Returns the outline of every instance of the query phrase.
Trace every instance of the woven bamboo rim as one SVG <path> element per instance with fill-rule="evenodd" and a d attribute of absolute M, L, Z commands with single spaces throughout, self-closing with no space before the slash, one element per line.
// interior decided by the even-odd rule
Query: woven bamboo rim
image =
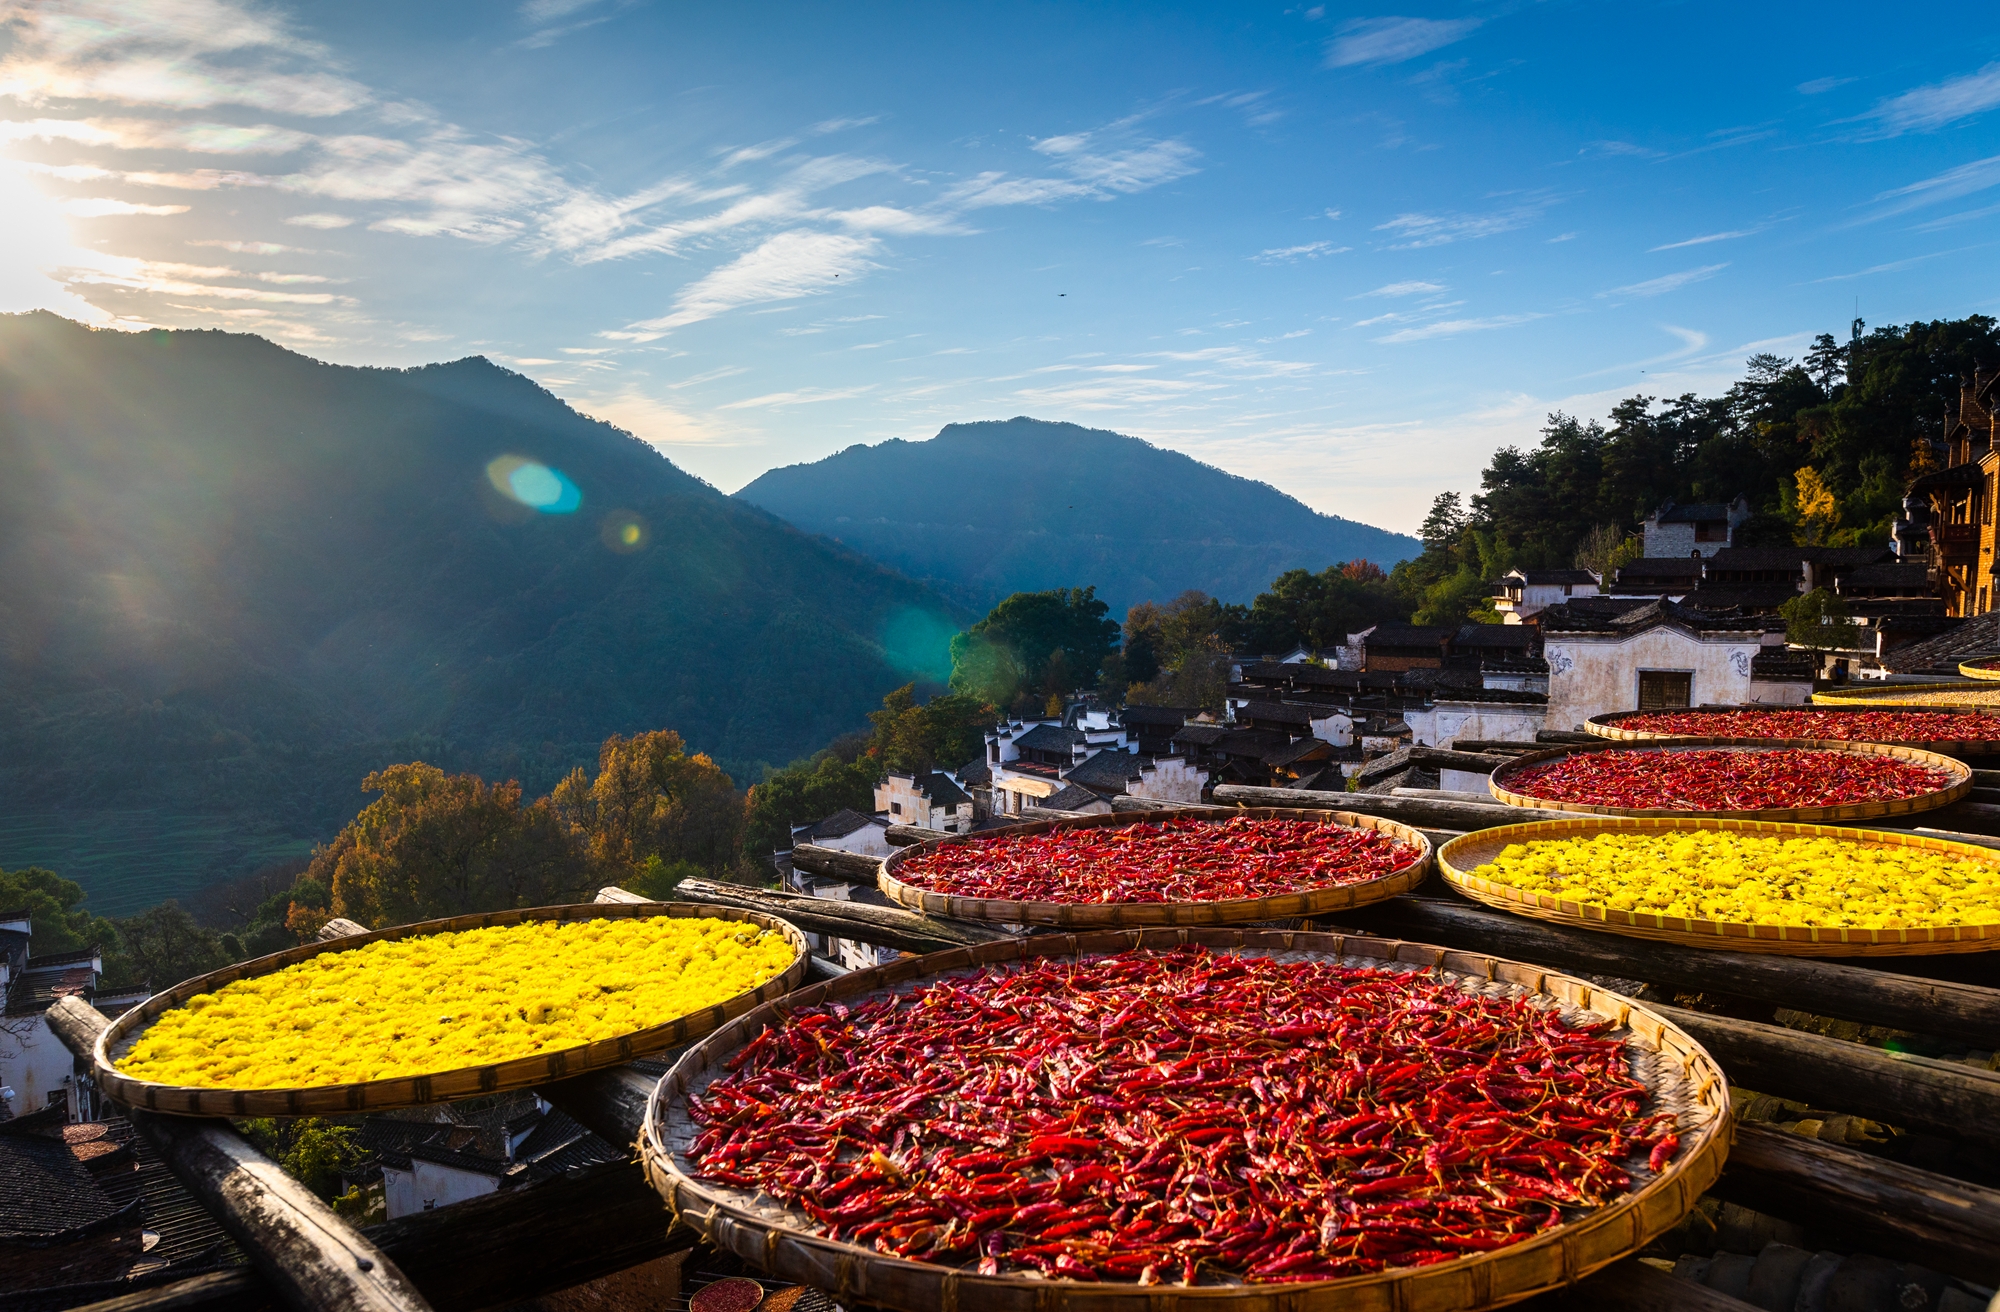
<path fill-rule="evenodd" d="M 1813 693 L 1812 704 L 1828 706 L 1906 706 L 1923 709 L 1975 709 L 1988 714 L 2000 713 L 2000 706 L 1990 707 L 1977 702 L 1932 702 L 1904 700 L 1910 693 L 1967 692 L 1992 692 L 1991 681 L 1984 679 L 1961 679 L 1918 684 L 1891 684 L 1877 687 L 1851 686 Z"/>
<path fill-rule="evenodd" d="M 420 922 L 293 948 L 206 974 L 178 985 L 118 1017 L 100 1036 L 93 1052 L 93 1077 L 110 1098 L 125 1105 L 173 1115 L 232 1117 L 350 1115 L 467 1098 L 526 1087 L 629 1062 L 639 1056 L 679 1046 L 712 1032 L 717 1026 L 793 989 L 803 980 L 810 947 L 799 929 L 770 914 L 726 907 L 684 903 L 593 903 L 484 913 Z M 538 921 L 570 922 L 651 917 L 724 919 L 782 932 L 795 949 L 791 967 L 766 983 L 715 1006 L 633 1033 L 488 1065 L 336 1085 L 283 1089 L 225 1089 L 171 1085 L 125 1076 L 112 1065 L 156 1018 L 192 997 L 240 980 L 266 975 L 322 953 L 351 950 L 374 942 Z"/>
<path fill-rule="evenodd" d="M 829 1290 L 843 1306 L 863 1302 L 908 1312 L 1158 1312 L 1227 1304 L 1232 1312 L 1407 1312 L 1494 1308 L 1572 1283 L 1641 1247 L 1679 1222 L 1720 1174 L 1733 1133 L 1727 1083 L 1713 1059 L 1692 1038 L 1641 1004 L 1568 976 L 1479 954 L 1369 936 L 1249 929 L 1159 928 L 1031 937 L 962 948 L 865 970 L 798 991 L 730 1023 L 685 1053 L 654 1090 L 640 1138 L 641 1164 L 679 1222 L 780 1278 Z M 857 998 L 927 977 L 1050 956 L 1065 957 L 1187 944 L 1266 953 L 1300 952 L 1354 960 L 1356 964 L 1401 965 L 1456 978 L 1468 987 L 1518 989 L 1625 1025 L 1659 1081 L 1684 1100 L 1681 1152 L 1668 1167 L 1637 1190 L 1554 1230 L 1510 1247 L 1427 1266 L 1314 1283 L 1140 1287 L 1136 1284 L 973 1274 L 968 1270 L 898 1258 L 818 1235 L 808 1217 L 778 1207 L 767 1198 L 696 1181 L 680 1155 L 687 1137 L 668 1123 L 680 1118 L 688 1094 L 756 1035 L 801 1009 Z"/>
<path fill-rule="evenodd" d="M 2000 666 L 1984 666 L 1976 662 L 1995 660 L 1993 656 L 1976 657 L 1973 661 L 1961 662 L 1958 666 L 1958 672 L 1965 678 L 1983 681 L 2000 681 Z"/>
<path fill-rule="evenodd" d="M 1504 911 L 1574 927 L 1699 947 L 1813 957 L 1938 955 L 2000 949 L 2000 923 L 1946 928 L 1872 929 L 1756 925 L 1630 912 L 1530 891 L 1479 877 L 1475 872 L 1508 845 L 1541 839 L 1584 838 L 1603 832 L 1681 832 L 1707 830 L 1799 837 L 1823 837 L 1936 852 L 2000 867 L 2000 851 L 1907 833 L 1766 821 L 1682 816 L 1663 818 L 1636 817 L 1539 821 L 1472 832 L 1444 844 L 1438 858 L 1441 876 L 1467 896 Z"/>
<path fill-rule="evenodd" d="M 1686 735 L 1627 728 L 1625 721 L 1656 712 L 1632 711 L 1601 714 L 1586 721 L 1583 727 L 1589 733 L 1617 742 L 1691 742 L 1698 739 L 1735 745 L 1768 745 L 1778 742 L 1797 742 L 1806 740 L 1728 737 L 1719 735 Z M 2000 736 L 1995 737 L 1943 740 L 1867 739 L 1882 745 L 1907 747 L 1954 756 L 2000 754 Z M 1965 705 L 1892 708 L 1955 716 L 1975 716 L 1991 714 L 1985 707 Z M 1684 714 L 1724 714 L 1736 711 L 1780 713 L 1805 707 L 1745 706 L 1724 709 L 1680 712 Z M 1873 706 L 1815 706 L 1810 709 L 1819 714 L 1861 714 L 1877 710 Z M 1834 740 L 1848 744 L 1863 740 Z"/>
<path fill-rule="evenodd" d="M 898 904 L 933 915 L 959 919 L 1056 926 L 1071 929 L 1106 929 L 1182 925 L 1218 925 L 1324 914 L 1356 908 L 1414 891 L 1429 876 L 1433 845 L 1421 831 L 1393 821 L 1341 811 L 1288 808 L 1243 808 L 1227 813 L 1193 808 L 1038 822 L 1005 829 L 1004 836 L 1040 833 L 1060 828 L 1123 827 L 1183 817 L 1218 823 L 1236 816 L 1333 822 L 1348 827 L 1375 830 L 1419 849 L 1418 858 L 1370 881 L 1259 898 L 1167 903 L 1064 903 L 964 897 L 928 891 L 900 881 L 894 873 L 914 855 L 951 843 L 978 842 L 980 837 L 954 837 L 928 841 L 899 851 L 886 858 L 877 881 L 882 892 Z"/>
<path fill-rule="evenodd" d="M 1552 800 L 1514 791 L 1507 784 L 1525 769 L 1573 754 L 1574 748 L 1558 748 L 1520 755 L 1494 771 L 1488 785 L 1494 796 L 1505 804 L 1522 808 L 1623 817 L 1703 817 L 1813 823 L 1871 819 L 1912 814 L 1948 805 L 1965 797 L 1973 787 L 1973 772 L 1964 762 L 1928 749 L 1885 744 L 1791 739 L 1682 738 L 1635 750 L 1665 753 L 1718 748 L 1747 751 L 1811 750 L 1886 756 L 1945 772 L 1952 782 L 1943 789 L 1909 798 L 1881 799 L 1825 806 L 1723 811 L 1697 811 L 1667 808 L 1622 808 Z M 1582 751 L 1602 751 L 1606 748 L 1591 746 Z"/>

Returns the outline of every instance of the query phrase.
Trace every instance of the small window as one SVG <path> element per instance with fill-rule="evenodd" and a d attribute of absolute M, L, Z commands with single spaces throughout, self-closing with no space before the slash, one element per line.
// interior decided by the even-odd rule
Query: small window
<path fill-rule="evenodd" d="M 1639 677 L 1639 711 L 1685 709 L 1691 705 L 1691 671 L 1641 671 Z"/>
<path fill-rule="evenodd" d="M 900 816 L 903 812 L 900 803 L 895 802 L 891 802 L 889 806 L 889 810 L 891 814 Z"/>

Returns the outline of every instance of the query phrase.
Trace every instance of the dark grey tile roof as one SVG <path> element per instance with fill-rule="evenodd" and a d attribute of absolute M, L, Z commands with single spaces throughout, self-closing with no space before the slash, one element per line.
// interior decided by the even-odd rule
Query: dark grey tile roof
<path fill-rule="evenodd" d="M 816 822 L 810 827 L 809 838 L 813 840 L 845 837 L 866 827 L 883 823 L 875 817 L 856 812 L 850 808 L 844 808 Z"/>
<path fill-rule="evenodd" d="M 1929 591 L 1928 567 L 1922 564 L 1904 563 L 1880 563 L 1854 567 L 1841 578 L 1839 586 L 1842 591 L 1850 589 L 1867 589 L 1876 590 L 1893 588 L 1912 596 L 1925 594 Z"/>
<path fill-rule="evenodd" d="M 136 1197 L 120 1204 L 100 1190 L 86 1166 L 59 1137 L 48 1137 L 16 1121 L 0 1127 L 0 1240 L 46 1240 L 64 1236 L 81 1236 L 115 1223 L 117 1218 L 135 1214 L 139 1205 Z"/>
<path fill-rule="evenodd" d="M 1235 716 L 1238 723 L 1253 722 L 1265 722 L 1308 727 L 1312 718 L 1308 707 L 1280 702 L 1266 701 L 1251 701 L 1237 709 Z"/>
<path fill-rule="evenodd" d="M 1330 754 L 1331 744 L 1315 738 L 1303 738 L 1289 744 L 1271 749 L 1261 758 L 1265 764 L 1274 768 L 1288 766 L 1299 761 L 1317 757 L 1324 757 Z"/>
<path fill-rule="evenodd" d="M 1029 729 L 1013 741 L 1018 749 L 1062 753 L 1070 751 L 1076 743 L 1084 741 L 1085 735 L 1080 731 L 1044 723 Z"/>
<path fill-rule="evenodd" d="M 1544 632 L 1637 632 L 1663 624 L 1674 624 L 1695 631 L 1766 630 L 1783 624 L 1772 617 L 1725 611 L 1708 611 L 1662 599 L 1646 602 L 1627 599 L 1580 599 L 1546 609 L 1539 618 Z"/>
<path fill-rule="evenodd" d="M 983 754 L 953 772 L 967 788 L 990 784 L 992 775 L 991 765 Z"/>
<path fill-rule="evenodd" d="M 1140 777 L 1142 768 L 1150 758 L 1116 749 L 1103 749 L 1065 772 L 1063 778 L 1068 782 L 1105 793 L 1124 792 L 1129 782 Z"/>
<path fill-rule="evenodd" d="M 1725 574 L 1759 572 L 1802 572 L 1813 551 L 1803 547 L 1725 547 L 1709 558 L 1706 573 L 1710 577 Z"/>
<path fill-rule="evenodd" d="M 1922 673 L 1941 666 L 1940 672 L 1956 672 L 1956 664 L 1966 657 L 2000 653 L 2000 612 L 1989 613 L 1966 619 L 1931 638 L 1895 649 L 1883 657 L 1881 664 L 1893 673 Z"/>
<path fill-rule="evenodd" d="M 944 773 L 933 771 L 916 776 L 914 781 L 917 789 L 935 805 L 948 808 L 967 803 L 972 799 Z"/>
<path fill-rule="evenodd" d="M 1198 746 L 1208 746 L 1214 744 L 1226 731 L 1225 727 L 1219 724 L 1191 724 L 1185 726 L 1174 734 L 1172 741 L 1177 744 L 1183 743 Z"/>
<path fill-rule="evenodd" d="M 1751 659 L 1751 678 L 1769 681 L 1812 681 L 1818 672 L 1818 664 L 1810 654 L 1775 647 L 1764 649 Z"/>
<path fill-rule="evenodd" d="M 1060 810 L 1080 810 L 1085 807 L 1104 801 L 1102 797 L 1088 789 L 1072 784 L 1066 784 L 1063 788 L 1041 801 L 1039 805 L 1045 808 Z"/>
<path fill-rule="evenodd" d="M 1703 560 L 1699 557 L 1644 557 L 1628 562 L 1620 567 L 1615 576 L 1616 583 L 1621 585 L 1641 579 L 1667 578 L 1676 579 L 1697 579 L 1702 572 Z"/>
<path fill-rule="evenodd" d="M 1539 705 L 1548 703 L 1547 694 L 1527 691 L 1476 687 L 1471 688 L 1439 690 L 1436 700 L 1441 701 L 1504 704 Z"/>
<path fill-rule="evenodd" d="M 1705 580 L 1684 596 L 1681 602 L 1688 606 L 1709 610 L 1724 610 L 1735 608 L 1746 610 L 1773 610 L 1801 595 L 1796 586 L 1789 582 L 1739 584 L 1715 583 Z"/>
<path fill-rule="evenodd" d="M 1363 638 L 1364 646 L 1396 649 L 1437 647 L 1452 634 L 1452 630 L 1440 627 L 1382 624 Z"/>
<path fill-rule="evenodd" d="M 1536 633 L 1532 625 L 1521 624 L 1467 624 L 1461 626 L 1454 635 L 1452 641 L 1454 648 L 1501 649 L 1529 649 L 1535 645 Z"/>

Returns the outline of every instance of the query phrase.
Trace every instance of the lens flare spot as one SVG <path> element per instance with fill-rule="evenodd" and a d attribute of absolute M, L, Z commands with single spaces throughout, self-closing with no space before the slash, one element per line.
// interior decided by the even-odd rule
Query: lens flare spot
<path fill-rule="evenodd" d="M 488 480 L 496 491 L 518 503 L 543 513 L 562 514 L 574 512 L 581 504 L 581 491 L 562 473 L 538 462 L 514 455 L 505 455 L 492 460 L 486 468 Z"/>
<path fill-rule="evenodd" d="M 606 515 L 601 524 L 600 536 L 605 546 L 616 553 L 627 554 L 636 552 L 645 546 L 650 538 L 644 519 L 632 512 L 617 509 Z"/>
<path fill-rule="evenodd" d="M 881 635 L 884 653 L 892 667 L 900 673 L 917 677 L 943 679 L 951 672 L 950 641 L 958 631 L 957 626 L 942 616 L 912 607 L 902 607 L 890 614 L 886 619 Z"/>

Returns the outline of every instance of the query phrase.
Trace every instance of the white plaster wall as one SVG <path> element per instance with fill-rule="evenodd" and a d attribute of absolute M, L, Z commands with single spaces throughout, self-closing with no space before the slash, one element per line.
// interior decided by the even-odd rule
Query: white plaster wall
<path fill-rule="evenodd" d="M 885 839 L 886 827 L 870 824 L 840 838 L 821 840 L 819 845 L 871 856 L 886 857 L 894 851 Z"/>
<path fill-rule="evenodd" d="M 1206 771 L 1193 768 L 1183 758 L 1160 758 L 1142 770 L 1140 780 L 1128 784 L 1127 791 L 1130 796 L 1170 802 L 1198 803 L 1208 777 Z"/>
<path fill-rule="evenodd" d="M 1757 680 L 1752 682 L 1749 700 L 1754 703 L 1769 705 L 1802 705 L 1810 702 L 1813 690 L 1812 683 L 1805 683 Z"/>
<path fill-rule="evenodd" d="M 1311 735 L 1339 747 L 1349 747 L 1353 741 L 1353 719 L 1342 712 L 1323 717 L 1310 719 Z"/>
<path fill-rule="evenodd" d="M 1482 739 L 1513 742 L 1533 742 L 1537 732 L 1547 726 L 1546 709 L 1543 705 L 1460 703 L 1443 702 L 1431 711 L 1433 739 L 1425 741 L 1430 746 L 1448 746 L 1460 738 Z M 1416 727 L 1412 716 L 1406 713 L 1405 720 Z"/>
<path fill-rule="evenodd" d="M 384 1195 L 387 1219 L 394 1220 L 421 1210 L 421 1203 L 418 1199 L 411 1173 L 384 1165 L 383 1170 Z"/>
<path fill-rule="evenodd" d="M 12 1088 L 17 1095 L 8 1108 L 16 1117 L 40 1110 L 48 1104 L 48 1093 L 65 1089 L 64 1080 L 73 1075 L 75 1058 L 50 1030 L 43 1014 L 0 1019 L 0 1083 Z M 71 1098 L 71 1119 L 75 1119 L 78 1111 L 76 1100 Z"/>
<path fill-rule="evenodd" d="M 1659 627 L 1625 638 L 1597 635 L 1551 635 L 1544 652 L 1550 667 L 1547 728 L 1569 731 L 1595 715 L 1637 709 L 1640 670 L 1691 671 L 1690 704 L 1747 702 L 1751 695 L 1750 661 L 1761 650 L 1761 633 L 1713 633 L 1697 637 L 1672 627 Z"/>
<path fill-rule="evenodd" d="M 412 1165 L 413 1187 L 419 1210 L 428 1200 L 435 1209 L 498 1191 L 499 1181 L 491 1176 L 413 1158 Z"/>

